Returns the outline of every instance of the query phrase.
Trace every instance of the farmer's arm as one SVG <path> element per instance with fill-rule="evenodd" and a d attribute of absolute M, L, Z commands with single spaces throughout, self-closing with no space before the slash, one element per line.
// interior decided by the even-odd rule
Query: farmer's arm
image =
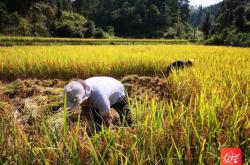
<path fill-rule="evenodd" d="M 105 125 L 106 126 L 108 127 L 111 126 L 112 122 L 112 119 L 110 109 L 110 100 L 109 102 L 108 98 L 104 97 L 98 97 L 98 99 L 96 101 L 96 106 L 99 111 L 100 115 L 102 118 Z"/>

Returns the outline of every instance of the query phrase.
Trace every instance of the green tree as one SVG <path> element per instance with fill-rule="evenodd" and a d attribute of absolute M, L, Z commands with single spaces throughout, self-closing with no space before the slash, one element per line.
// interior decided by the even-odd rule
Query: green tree
<path fill-rule="evenodd" d="M 198 27 L 201 23 L 201 19 L 203 14 L 203 7 L 201 6 L 199 6 L 197 10 L 196 8 L 195 10 L 191 12 L 190 21 L 191 24 L 193 28 L 193 37 L 195 40 L 196 36 L 196 31 Z"/>
<path fill-rule="evenodd" d="M 86 26 L 88 29 L 85 33 L 85 38 L 90 38 L 94 37 L 96 29 L 95 30 L 96 26 L 95 28 L 95 23 L 93 21 L 89 21 Z"/>
<path fill-rule="evenodd" d="M 211 27 L 210 14 L 206 14 L 205 18 L 201 26 L 201 29 L 203 33 L 205 39 L 209 39 L 208 38 L 210 34 Z"/>
<path fill-rule="evenodd" d="M 141 16 L 139 15 L 141 14 L 137 14 L 136 17 L 132 20 L 132 24 L 131 22 L 133 29 L 134 27 L 135 32 L 136 32 L 140 31 L 142 27 L 142 22 L 143 24 Z"/>
<path fill-rule="evenodd" d="M 63 10 L 72 12 L 73 10 L 72 4 L 71 0 L 62 0 L 62 6 Z"/>
<path fill-rule="evenodd" d="M 144 19 L 145 19 L 147 8 L 145 0 L 137 0 L 135 3 L 135 12 L 140 15 L 141 18 Z"/>
<path fill-rule="evenodd" d="M 235 11 L 234 24 L 236 27 L 238 31 L 244 31 L 245 21 L 244 8 L 243 6 L 239 6 Z"/>
<path fill-rule="evenodd" d="M 180 11 L 181 15 L 180 13 L 181 17 L 183 23 L 184 21 L 184 23 L 188 22 L 188 20 L 190 16 L 189 3 L 190 3 L 189 0 L 180 0 Z"/>
<path fill-rule="evenodd" d="M 162 26 L 164 26 L 167 30 L 167 28 L 170 23 L 170 19 L 169 10 L 166 4 L 167 3 L 163 3 L 161 9 L 161 20 Z"/>
<path fill-rule="evenodd" d="M 62 15 L 61 19 L 57 20 L 55 23 L 56 35 L 60 37 L 73 37 L 82 38 L 84 37 L 83 32 L 84 34 L 84 26 L 86 25 L 87 21 L 84 17 L 76 13 L 68 12 L 64 11 L 63 13 L 62 11 Z"/>
<path fill-rule="evenodd" d="M 8 15 L 7 11 L 2 8 L 0 8 L 0 32 L 3 31 L 4 27 L 6 27 L 8 19 Z"/>
<path fill-rule="evenodd" d="M 250 21 L 250 3 L 248 3 L 247 7 L 246 5 L 245 13 L 247 21 Z"/>
<path fill-rule="evenodd" d="M 157 24 L 159 23 L 160 19 L 160 12 L 157 6 L 155 5 L 150 5 L 150 6 L 146 14 L 147 16 L 147 24 L 148 28 L 153 29 L 153 30 L 157 28 L 158 27 Z"/>
<path fill-rule="evenodd" d="M 32 30 L 32 34 L 36 36 L 50 36 L 51 32 L 50 31 L 51 26 L 55 23 L 56 16 L 56 12 L 54 8 L 52 8 L 52 6 L 46 3 L 41 3 L 35 2 L 37 3 L 33 3 L 30 8 L 28 13 L 33 27 Z"/>

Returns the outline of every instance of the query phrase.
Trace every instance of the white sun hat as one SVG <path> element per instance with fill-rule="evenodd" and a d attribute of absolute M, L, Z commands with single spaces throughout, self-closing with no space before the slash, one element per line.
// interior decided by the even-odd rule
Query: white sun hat
<path fill-rule="evenodd" d="M 89 98 L 91 91 L 88 85 L 82 81 L 84 83 L 81 83 L 77 81 L 71 81 L 71 82 L 67 84 L 64 88 L 64 92 L 66 96 L 66 106 L 67 108 L 71 108 L 75 107 L 79 105 L 84 101 Z"/>

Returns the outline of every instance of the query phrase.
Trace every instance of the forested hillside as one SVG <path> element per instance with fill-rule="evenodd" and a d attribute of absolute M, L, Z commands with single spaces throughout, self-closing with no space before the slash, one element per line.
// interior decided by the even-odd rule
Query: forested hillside
<path fill-rule="evenodd" d="M 189 0 L 73 0 L 2 0 L 0 3 L 0 34 L 7 35 L 36 36 L 68 37 L 85 38 L 127 37 L 134 38 L 186 38 L 190 39 L 196 38 L 196 30 L 202 31 L 207 44 L 221 44 L 237 46 L 245 46 L 250 45 L 250 38 L 249 34 L 250 24 L 250 4 L 249 0 L 243 0 L 239 1 L 231 0 L 225 0 L 222 2 L 205 8 L 199 7 L 194 7 L 189 5 Z"/>
<path fill-rule="evenodd" d="M 224 0 L 221 5 L 220 8 L 219 12 L 214 23 L 208 30 L 210 31 L 209 35 L 210 39 L 209 38 L 208 43 L 225 45 L 240 46 L 250 46 L 250 1 L 248 0 Z"/>
<path fill-rule="evenodd" d="M 206 8 L 198 7 L 200 8 L 191 8 L 190 21 L 189 21 L 195 29 L 198 29 L 202 31 L 207 44 L 223 45 L 242 46 L 250 46 L 250 34 L 249 36 L 250 28 L 250 1 L 248 0 L 234 1 L 236 0 L 224 0 L 224 1 L 215 5 L 210 6 Z"/>
<path fill-rule="evenodd" d="M 219 10 L 220 10 L 221 3 L 217 3 L 219 4 L 212 5 L 208 7 L 196 6 L 191 6 L 190 9 L 190 15 L 189 22 L 192 26 L 194 30 L 194 38 L 196 38 L 196 31 L 198 30 L 202 30 L 201 26 L 204 21 L 206 17 L 206 15 L 209 15 L 209 20 L 211 23 L 211 27 L 215 21 L 216 16 L 219 14 Z"/>
<path fill-rule="evenodd" d="M 77 0 L 73 1 L 67 0 L 4 0 L 1 4 L 0 15 L 1 23 L 0 27 L 1 33 L 8 34 L 43 36 L 76 37 L 92 37 L 101 38 L 109 35 L 113 35 L 127 37 L 149 37 L 158 38 L 162 37 L 169 38 L 186 38 L 191 30 L 191 28 L 188 23 L 189 15 L 189 0 Z"/>

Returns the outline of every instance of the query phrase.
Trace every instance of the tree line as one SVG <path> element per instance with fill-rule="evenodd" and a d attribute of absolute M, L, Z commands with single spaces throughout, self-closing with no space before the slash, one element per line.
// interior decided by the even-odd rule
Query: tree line
<path fill-rule="evenodd" d="M 39 36 L 79 37 L 103 37 L 107 36 L 136 37 L 143 38 L 147 37 L 152 38 L 159 38 L 163 37 L 168 38 L 186 38 L 192 29 L 188 22 L 189 16 L 189 0 L 73 0 L 75 1 L 67 0 L 3 0 L 0 4 L 0 32 L 4 34 L 13 34 Z"/>
<path fill-rule="evenodd" d="M 216 4 L 206 8 L 199 7 L 191 12 L 190 22 L 194 28 L 200 29 L 203 33 L 207 44 L 223 45 L 240 46 L 250 46 L 250 0 L 241 0 L 237 1 L 233 0 L 225 0 L 220 3 Z"/>
<path fill-rule="evenodd" d="M 200 7 L 196 8 L 189 5 L 189 0 L 2 0 L 0 3 L 0 33 L 7 35 L 44 36 L 89 38 L 93 37 L 98 38 L 102 38 L 116 36 L 122 37 L 141 38 L 196 38 L 196 31 L 202 31 L 206 42 L 212 44 L 245 45 L 249 44 L 250 14 L 250 4 L 249 0 L 243 0 L 239 1 L 231 0 L 225 0 L 218 4 L 205 8 Z"/>

